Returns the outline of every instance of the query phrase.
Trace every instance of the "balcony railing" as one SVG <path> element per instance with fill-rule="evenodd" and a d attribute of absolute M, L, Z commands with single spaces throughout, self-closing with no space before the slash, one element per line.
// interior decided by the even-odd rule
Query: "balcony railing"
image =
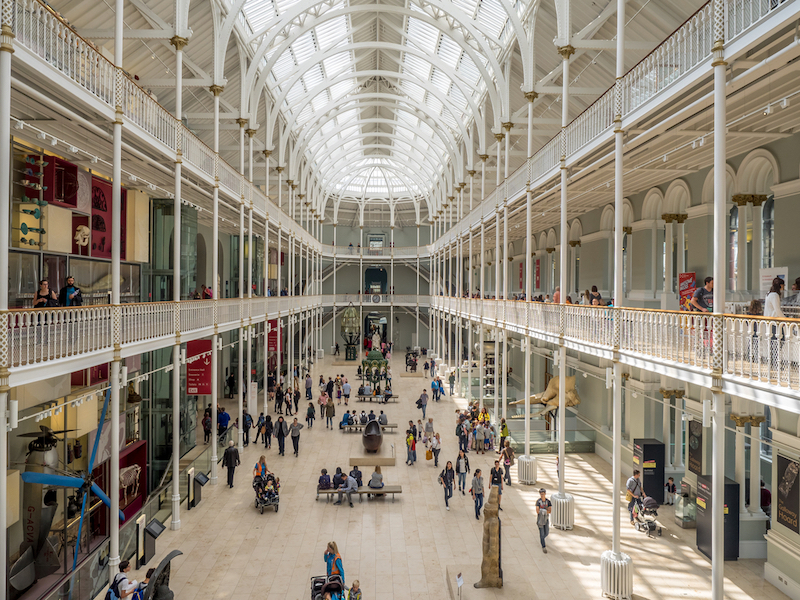
<path fill-rule="evenodd" d="M 418 256 L 427 258 L 430 254 L 430 246 L 380 247 L 365 247 L 363 248 L 355 246 L 335 246 L 326 244 L 320 246 L 320 250 L 324 256 L 332 256 L 335 254 L 338 258 L 357 257 L 369 257 L 367 258 L 382 257 L 408 258 Z"/>
<path fill-rule="evenodd" d="M 488 300 L 479 301 L 445 297 L 432 297 L 432 307 L 455 314 L 461 306 L 462 314 L 492 324 L 530 332 L 533 337 L 539 334 L 605 350 L 612 350 L 664 364 L 670 364 L 711 373 L 715 367 L 714 352 L 720 352 L 722 373 L 738 379 L 761 383 L 773 388 L 800 391 L 800 319 L 778 320 L 758 317 L 691 312 L 549 304 L 533 302 Z M 615 326 L 618 319 L 619 341 L 615 349 Z"/>

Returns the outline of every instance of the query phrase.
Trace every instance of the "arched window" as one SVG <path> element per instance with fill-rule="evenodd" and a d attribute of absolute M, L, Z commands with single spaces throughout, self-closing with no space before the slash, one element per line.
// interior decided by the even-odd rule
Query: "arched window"
<path fill-rule="evenodd" d="M 737 253 L 738 255 L 738 237 L 737 233 L 739 223 L 738 206 L 735 205 L 731 207 L 729 214 L 729 221 L 728 234 L 729 240 L 728 245 L 729 249 L 728 258 L 728 290 L 734 290 L 737 278 L 738 268 Z"/>
<path fill-rule="evenodd" d="M 774 197 L 770 195 L 763 205 L 762 210 L 762 263 L 761 268 L 772 268 L 774 265 Z"/>

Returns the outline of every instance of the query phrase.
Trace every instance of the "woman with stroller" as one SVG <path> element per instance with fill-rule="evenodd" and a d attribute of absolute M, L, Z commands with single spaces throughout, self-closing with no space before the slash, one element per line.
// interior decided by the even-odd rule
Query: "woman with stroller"
<path fill-rule="evenodd" d="M 341 555 L 339 553 L 337 543 L 331 540 L 327 545 L 324 555 L 324 559 L 326 563 L 327 571 L 327 576 L 330 580 L 331 576 L 337 575 L 341 578 L 342 590 L 345 586 L 345 577 L 343 568 Z"/>
<path fill-rule="evenodd" d="M 259 461 L 255 464 L 253 472 L 253 477 L 261 476 L 264 479 L 266 479 L 267 474 L 271 473 L 267 466 L 266 459 L 265 455 L 261 455 Z"/>

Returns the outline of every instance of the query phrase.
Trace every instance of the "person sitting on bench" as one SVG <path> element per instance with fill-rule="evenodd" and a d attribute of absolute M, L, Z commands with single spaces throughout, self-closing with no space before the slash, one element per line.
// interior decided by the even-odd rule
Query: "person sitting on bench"
<path fill-rule="evenodd" d="M 352 498 L 352 494 L 358 490 L 357 482 L 353 477 L 348 475 L 345 481 L 338 489 L 338 500 L 333 504 L 338 505 L 342 505 L 343 495 L 347 494 L 348 502 L 351 508 L 353 507 Z"/>
<path fill-rule="evenodd" d="M 388 418 L 386 414 L 382 411 L 380 411 L 380 415 L 378 416 L 378 420 L 379 424 L 383 426 L 388 424 Z"/>
<path fill-rule="evenodd" d="M 388 403 L 390 398 L 392 397 L 392 392 L 391 388 L 387 387 L 385 390 L 384 395 L 384 404 Z"/>
<path fill-rule="evenodd" d="M 328 474 L 327 469 L 322 468 L 321 472 L 321 476 L 319 477 L 317 490 L 328 490 L 332 488 L 330 476 Z"/>
<path fill-rule="evenodd" d="M 360 417 L 360 424 L 365 425 L 367 424 L 368 420 L 367 416 L 365 411 L 362 411 Z"/>
<path fill-rule="evenodd" d="M 370 412 L 367 418 L 368 418 L 368 421 L 373 421 L 377 418 L 373 410 L 370 410 Z"/>
<path fill-rule="evenodd" d="M 381 473 L 381 466 L 376 466 L 374 471 L 369 482 L 368 481 L 367 487 L 373 489 L 380 489 L 384 487 L 383 477 Z"/>
<path fill-rule="evenodd" d="M 349 475 L 356 480 L 358 486 L 360 487 L 364 484 L 362 480 L 363 476 L 362 472 L 358 468 L 355 464 Z"/>
<path fill-rule="evenodd" d="M 371 385 L 368 383 L 364 385 L 364 386 L 362 395 L 367 396 L 373 395 L 372 394 L 372 390 Z"/>
<path fill-rule="evenodd" d="M 346 426 L 352 425 L 353 423 L 351 419 L 350 413 L 346 412 L 345 412 L 343 416 L 342 420 L 339 425 L 339 429 L 342 429 Z"/>

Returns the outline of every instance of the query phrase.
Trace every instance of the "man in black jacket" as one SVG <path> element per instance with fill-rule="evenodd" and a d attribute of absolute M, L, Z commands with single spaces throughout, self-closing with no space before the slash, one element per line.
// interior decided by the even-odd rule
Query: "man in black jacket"
<path fill-rule="evenodd" d="M 71 276 L 67 277 L 65 286 L 61 288 L 58 299 L 59 306 L 65 307 L 68 306 L 82 306 L 82 299 L 81 290 L 75 286 L 74 277 Z"/>
<path fill-rule="evenodd" d="M 225 450 L 222 463 L 223 467 L 227 467 L 227 483 L 231 489 L 233 486 L 234 474 L 235 468 L 239 466 L 240 462 L 239 453 L 237 448 L 235 448 L 235 443 L 232 439 L 229 443 L 229 447 Z"/>

